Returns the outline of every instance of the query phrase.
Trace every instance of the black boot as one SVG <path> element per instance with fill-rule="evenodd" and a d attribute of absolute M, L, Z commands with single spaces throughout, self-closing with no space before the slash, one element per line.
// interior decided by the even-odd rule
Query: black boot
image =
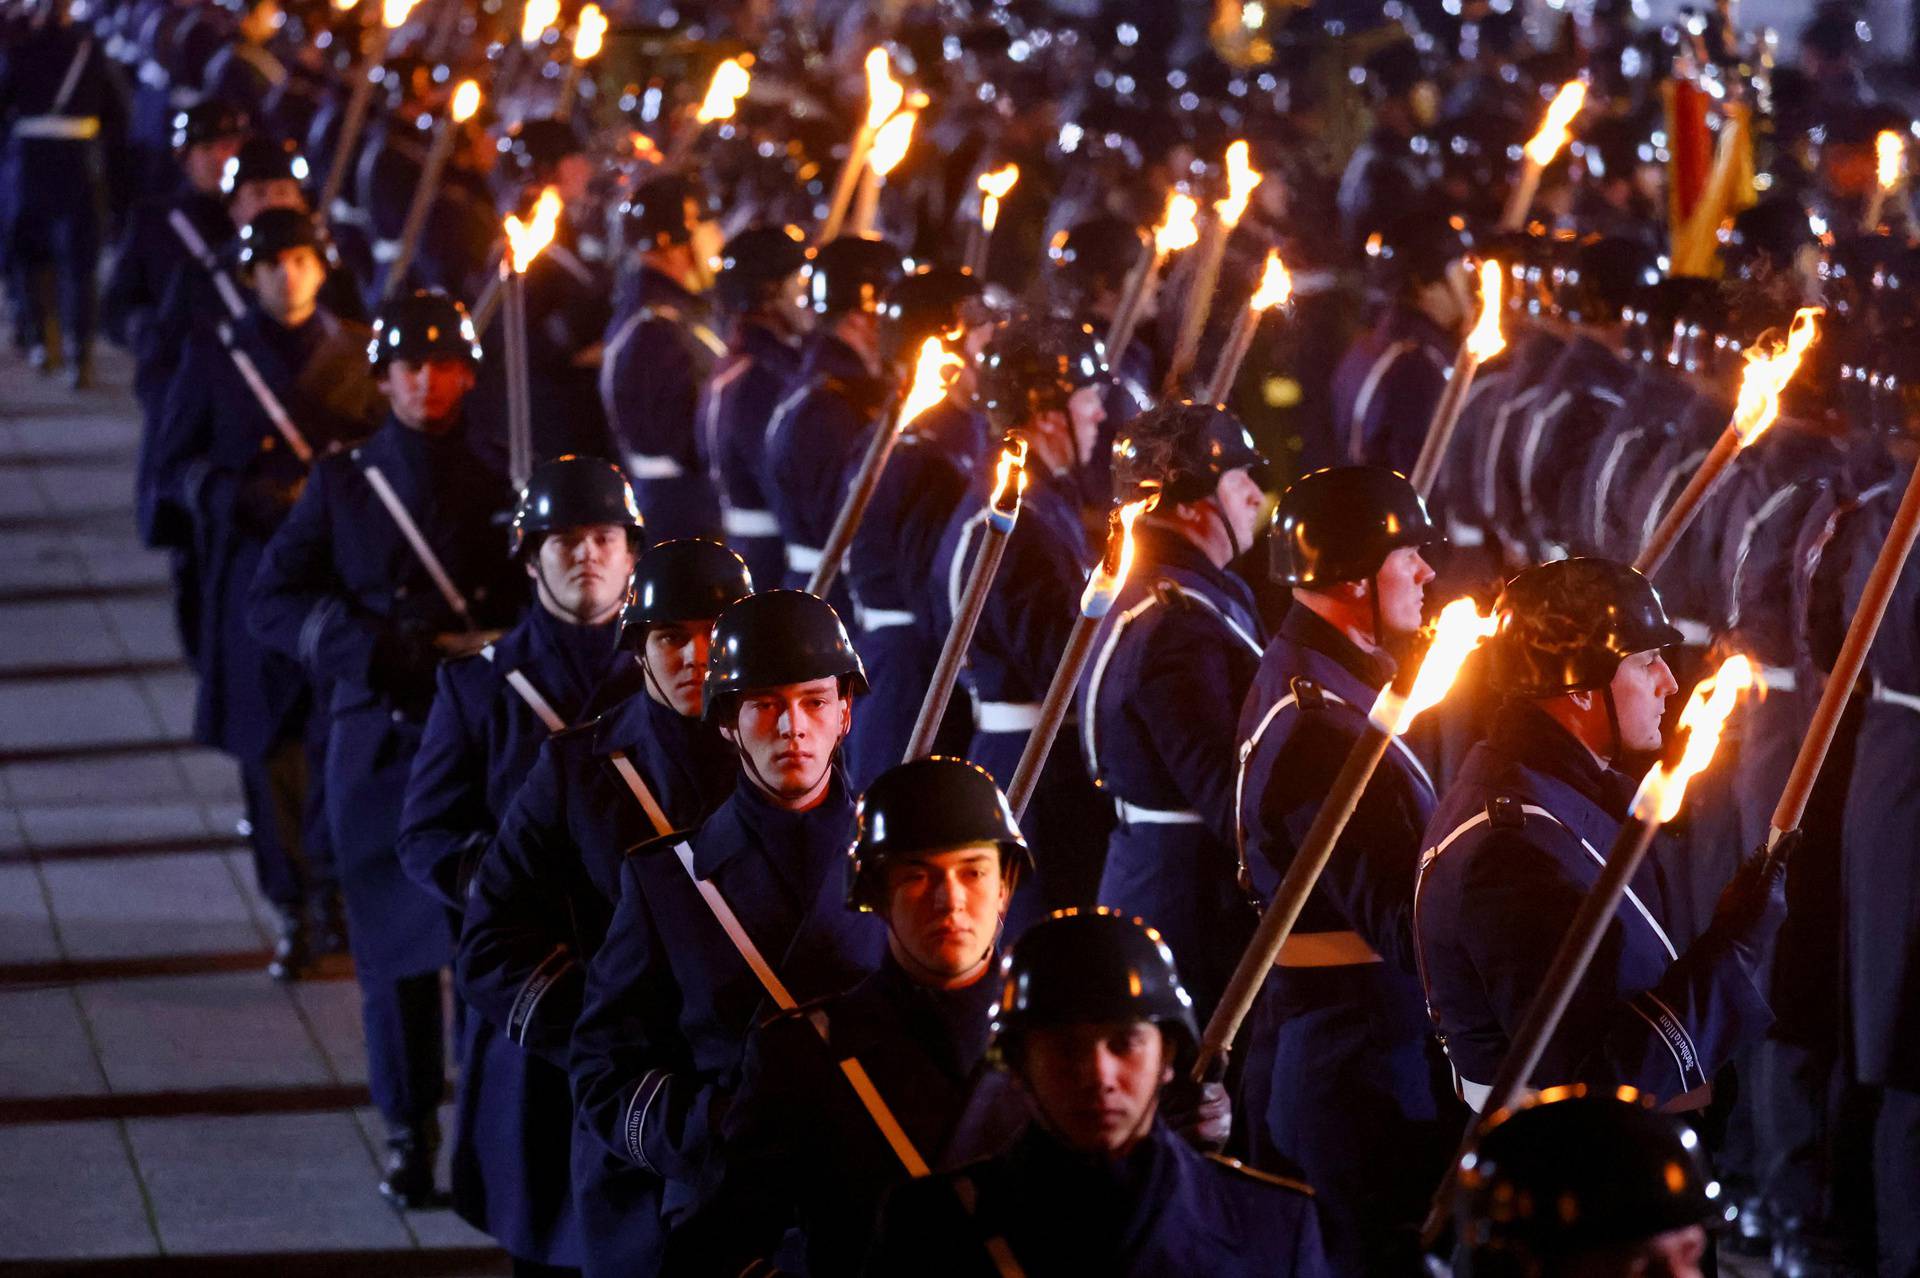
<path fill-rule="evenodd" d="M 294 907 L 281 912 L 280 933 L 267 969 L 269 976 L 276 981 L 289 982 L 300 979 L 312 962 L 312 951 L 305 914 L 301 908 Z"/>
<path fill-rule="evenodd" d="M 438 1205 L 439 1199 L 434 1184 L 434 1165 L 439 1142 L 438 1124 L 430 1120 L 424 1124 L 392 1129 L 388 1138 L 384 1174 L 379 1187 L 381 1194 L 401 1210 L 415 1210 Z"/>
<path fill-rule="evenodd" d="M 343 905 L 336 890 L 323 893 L 321 903 L 312 908 L 312 948 L 315 954 L 326 955 L 345 953 L 348 948 L 347 924 Z"/>

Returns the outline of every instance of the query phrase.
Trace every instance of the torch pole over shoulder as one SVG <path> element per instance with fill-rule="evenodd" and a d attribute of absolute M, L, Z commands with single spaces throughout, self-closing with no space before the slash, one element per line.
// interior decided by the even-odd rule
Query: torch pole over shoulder
<path fill-rule="evenodd" d="M 383 75 L 392 33 L 405 24 L 416 0 L 382 0 L 380 27 L 369 30 L 366 38 L 377 41 L 371 57 L 365 57 L 356 72 L 330 166 L 318 197 L 316 212 L 323 225 L 330 224 L 334 205 L 343 189 L 371 108 L 374 89 Z"/>
<path fill-rule="evenodd" d="M 1260 283 L 1248 304 L 1236 318 L 1227 343 L 1216 365 L 1206 391 L 1207 402 L 1224 403 L 1231 391 L 1250 349 L 1261 320 L 1269 310 L 1286 304 L 1292 295 L 1291 278 L 1276 252 L 1269 251 Z"/>
<path fill-rule="evenodd" d="M 440 187 L 445 166 L 451 155 L 459 127 L 474 115 L 481 103 L 478 82 L 470 79 L 459 84 L 450 100 L 447 113 L 437 124 L 422 173 L 412 195 L 400 237 L 398 253 L 390 264 L 382 288 L 381 299 L 384 304 L 401 292 L 416 255 L 425 224 Z"/>
<path fill-rule="evenodd" d="M 1500 323 L 1504 274 L 1498 261 L 1488 260 L 1480 266 L 1481 308 L 1479 318 L 1460 347 L 1409 478 L 1413 487 L 1424 497 L 1430 494 L 1454 434 L 1479 366 L 1502 351 L 1506 344 Z"/>
<path fill-rule="evenodd" d="M 1193 198 L 1182 192 L 1170 192 L 1162 220 L 1152 231 L 1152 247 L 1142 255 L 1136 269 L 1130 275 L 1107 332 L 1106 345 L 1108 360 L 1117 366 L 1131 343 L 1169 253 L 1194 246 L 1199 238 L 1197 223 L 1198 204 Z"/>

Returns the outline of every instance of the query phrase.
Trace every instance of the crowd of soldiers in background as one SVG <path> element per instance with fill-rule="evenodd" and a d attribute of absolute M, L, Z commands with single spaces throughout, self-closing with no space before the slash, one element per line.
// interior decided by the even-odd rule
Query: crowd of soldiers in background
<path fill-rule="evenodd" d="M 611 4 L 605 51 L 574 57 L 575 7 L 306 0 L 34 0 L 0 14 L 1 246 L 13 342 L 43 374 L 90 386 L 96 329 L 132 354 L 144 432 L 137 499 L 143 537 L 172 554 L 182 641 L 202 680 L 195 733 L 239 761 L 260 886 L 284 916 L 275 980 L 350 948 L 362 990 L 372 1092 L 392 1132 L 383 1192 L 404 1208 L 431 1206 L 447 1051 L 441 972 L 454 968 L 455 1207 L 513 1254 L 518 1272 L 1417 1273 L 1422 1217 L 1487 1070 L 1448 1016 L 1448 980 L 1525 989 L 1552 953 L 1518 946 L 1473 975 L 1434 966 L 1456 940 L 1513 926 L 1513 895 L 1414 926 L 1416 878 L 1474 810 L 1475 754 L 1502 700 L 1600 688 L 1634 654 L 1663 650 L 1683 688 L 1722 650 L 1750 653 L 1767 683 L 1656 855 L 1654 976 L 1603 975 L 1623 1000 L 1725 945 L 1764 1001 L 1715 985 L 1664 1030 L 1679 1086 L 1597 1049 L 1553 1080 L 1597 1089 L 1520 1111 L 1484 1137 L 1456 1241 L 1471 1273 L 1695 1272 L 1698 1225 L 1787 1274 L 1920 1274 L 1920 658 L 1917 592 L 1903 586 L 1814 799 L 1778 910 L 1730 909 L 1912 464 L 1920 401 L 1920 263 L 1906 187 L 1882 179 L 1884 137 L 1912 149 L 1912 115 L 1868 87 L 1871 34 L 1847 4 L 1822 2 L 1793 33 L 1742 31 L 1722 7 L 1650 25 L 1631 3 L 1307 5 Z M 1475 681 L 1366 804 L 1263 997 L 1224 1085 L 1174 1082 L 1355 731 L 1313 717 L 1371 701 L 1428 605 L 1467 592 L 1514 609 L 1641 618 L 1594 684 Z M 1501 587 L 1541 563 L 1631 562 L 1729 421 L 1745 355 L 1809 305 L 1825 311 L 1778 425 L 1743 453 L 1646 587 L 1624 568 Z M 1006 790 L 1063 651 L 1117 484 L 1131 474 L 1166 498 L 1140 525 L 1143 562 L 1016 824 Z M 1002 431 L 1026 438 L 1034 480 L 934 750 L 980 766 L 901 763 L 986 528 Z M 936 335 L 965 365 L 893 456 L 825 601 L 806 595 L 871 436 Z M 1170 191 L 1220 200 L 1234 141 L 1261 176 L 1212 276 L 1199 252 L 1175 253 L 1132 338 L 1105 345 L 1150 262 Z M 878 48 L 918 114 L 910 146 L 843 235 L 820 234 L 863 129 Z M 1478 371 L 1431 492 L 1406 487 L 1475 310 L 1474 262 L 1502 269 L 1507 350 Z M 1577 78 L 1589 97 L 1523 218 L 1503 217 L 1546 102 Z M 1217 406 L 1204 388 L 1275 251 L 1294 282 Z M 503 217 L 534 220 L 544 191 L 561 202 L 554 234 L 503 307 Z M 1102 1062 L 1107 1099 L 1068 1114 L 1070 1049 Z M 1645 768 L 1608 691 L 1607 776 Z M 727 59 L 751 81 L 716 119 L 701 98 Z M 875 1210 L 922 1152 L 944 1182 Z M 1688 1112 L 1695 1134 L 1611 1093 L 1618 1082 Z M 980 178 L 1012 163 L 1018 179 L 983 226 Z M 531 473 L 516 458 L 514 394 L 529 405 Z M 1592 1228 L 1514 1204 L 1576 1201 Z M 1086 1169 L 1147 1134 L 1155 1157 Z M 1158 1025 L 1151 1054 L 1121 1031 Z"/>

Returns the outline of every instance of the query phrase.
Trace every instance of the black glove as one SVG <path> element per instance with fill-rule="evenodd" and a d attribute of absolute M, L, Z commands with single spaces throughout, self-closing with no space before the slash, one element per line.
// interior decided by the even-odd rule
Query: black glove
<path fill-rule="evenodd" d="M 1742 862 L 1721 893 L 1707 933 L 1726 939 L 1745 960 L 1756 964 L 1768 954 L 1787 913 L 1785 890 L 1785 862 L 1800 839 L 1798 830 L 1786 835 L 1770 849 L 1763 846 Z"/>
<path fill-rule="evenodd" d="M 440 657 L 431 633 L 409 626 L 386 631 L 376 642 L 368 676 L 369 688 L 387 699 L 395 708 L 410 718 L 424 718 L 435 692 L 435 676 Z"/>

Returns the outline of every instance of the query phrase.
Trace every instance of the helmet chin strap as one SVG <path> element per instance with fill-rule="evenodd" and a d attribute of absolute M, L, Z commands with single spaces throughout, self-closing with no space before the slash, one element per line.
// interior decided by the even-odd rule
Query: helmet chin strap
<path fill-rule="evenodd" d="M 783 803 L 788 801 L 785 795 L 763 778 L 750 753 L 740 741 L 736 713 L 733 744 L 743 770 L 755 787 L 768 797 Z M 843 729 L 837 736 L 827 767 L 816 784 L 801 798 L 800 802 L 810 802 L 831 784 L 833 759 L 845 738 L 846 733 Z"/>
<path fill-rule="evenodd" d="M 1244 551 L 1230 521 L 1227 516 L 1217 491 L 1202 504 L 1217 517 L 1228 540 L 1230 549 L 1229 563 L 1237 560 Z"/>
<path fill-rule="evenodd" d="M 1601 691 L 1607 714 L 1611 744 L 1608 755 L 1608 764 L 1613 765 L 1619 763 L 1625 751 L 1616 702 L 1609 682 Z"/>

